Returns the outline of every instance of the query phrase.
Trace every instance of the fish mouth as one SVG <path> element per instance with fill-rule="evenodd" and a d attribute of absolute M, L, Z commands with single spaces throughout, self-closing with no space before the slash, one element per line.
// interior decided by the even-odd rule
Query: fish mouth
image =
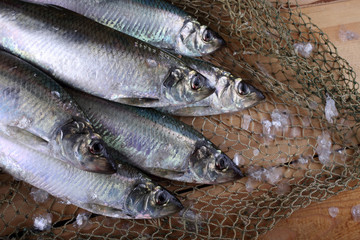
<path fill-rule="evenodd" d="M 86 171 L 98 173 L 103 174 L 112 174 L 117 172 L 117 169 L 114 161 L 106 158 L 101 158 L 99 159 L 94 159 L 91 161 L 89 161 L 89 164 L 83 164 L 82 169 Z"/>
<path fill-rule="evenodd" d="M 224 39 L 216 32 L 212 30 L 212 29 L 204 25 L 200 27 L 201 29 L 201 35 L 202 41 L 204 45 L 204 48 L 200 50 L 202 56 L 203 55 L 210 54 L 218 50 L 226 45 L 226 43 Z M 209 38 L 209 40 L 206 39 Z"/>
<path fill-rule="evenodd" d="M 256 96 L 259 101 L 262 101 L 266 99 L 265 95 L 259 90 L 258 89 L 254 87 L 255 93 L 256 91 Z"/>
<path fill-rule="evenodd" d="M 230 171 L 232 171 L 234 175 L 234 178 L 237 179 L 245 177 L 244 173 L 240 170 L 238 166 L 229 158 L 228 157 L 229 161 L 229 167 Z"/>
<path fill-rule="evenodd" d="M 184 207 L 180 201 L 174 196 L 172 195 L 168 192 L 169 196 L 170 194 L 171 196 L 168 203 L 164 208 L 157 212 L 155 211 L 153 215 L 149 214 L 150 217 L 154 219 L 156 218 L 160 218 L 173 215 L 177 213 L 183 209 Z"/>
<path fill-rule="evenodd" d="M 216 42 L 217 40 L 217 46 L 218 48 L 222 48 L 222 47 L 226 46 L 226 43 L 224 39 L 216 32 L 210 29 L 208 30 L 211 30 L 213 35 L 214 35 L 215 39 Z"/>
<path fill-rule="evenodd" d="M 222 154 L 218 156 L 219 160 L 221 158 L 225 160 L 226 167 L 221 173 L 223 174 L 219 174 L 217 179 L 215 180 L 217 184 L 218 183 L 222 183 L 231 181 L 239 179 L 244 177 L 245 176 L 241 170 L 239 168 L 227 155 L 223 154 Z"/>
<path fill-rule="evenodd" d="M 173 207 L 173 212 L 171 213 L 168 214 L 173 214 L 183 209 L 184 207 L 182 203 L 179 201 L 181 200 L 179 200 L 169 192 L 167 190 L 167 193 L 171 196 L 170 201 L 171 202 L 173 206 L 172 209 Z"/>

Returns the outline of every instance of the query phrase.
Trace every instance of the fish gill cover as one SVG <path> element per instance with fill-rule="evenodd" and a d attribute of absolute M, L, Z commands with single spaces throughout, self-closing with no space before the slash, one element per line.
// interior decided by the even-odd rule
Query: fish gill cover
<path fill-rule="evenodd" d="M 202 24 L 207 24 L 224 38 L 227 47 L 203 58 L 237 75 L 245 76 L 266 95 L 266 101 L 253 108 L 242 112 L 208 117 L 179 118 L 202 133 L 230 157 L 234 157 L 248 177 L 232 182 L 215 185 L 196 185 L 162 180 L 158 182 L 174 193 L 187 208 L 174 216 L 153 220 L 127 220 L 110 218 L 91 214 L 85 227 L 79 228 L 74 226 L 81 209 L 52 197 L 42 204 L 31 199 L 31 186 L 16 180 L 6 174 L 0 174 L 0 236 L 19 239 L 67 239 L 71 238 L 164 239 L 244 239 L 255 238 L 269 230 L 281 219 L 289 216 L 298 209 L 308 206 L 311 202 L 322 201 L 342 191 L 358 187 L 360 161 L 358 144 L 359 100 L 358 85 L 355 81 L 355 73 L 346 60 L 340 57 L 328 37 L 301 12 L 293 2 L 256 0 L 224 1 L 197 0 L 189 1 L 172 0 L 171 2 L 197 17 Z M 34 218 L 47 213 L 52 215 L 51 227 L 41 231 L 34 224 Z"/>

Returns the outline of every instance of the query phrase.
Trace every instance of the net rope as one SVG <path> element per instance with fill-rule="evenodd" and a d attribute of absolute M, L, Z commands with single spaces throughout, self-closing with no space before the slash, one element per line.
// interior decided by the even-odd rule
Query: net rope
<path fill-rule="evenodd" d="M 122 220 L 92 214 L 86 225 L 76 226 L 76 217 L 85 211 L 51 196 L 43 203 L 35 202 L 30 194 L 32 187 L 4 173 L 0 173 L 0 237 L 7 239 L 129 239 L 254 239 L 273 228 L 278 221 L 289 216 L 295 211 L 312 203 L 322 201 L 342 191 L 358 187 L 360 162 L 358 137 L 360 112 L 358 85 L 355 80 L 355 73 L 346 61 L 338 55 L 336 48 L 322 31 L 304 14 L 293 1 L 265 0 L 173 0 L 172 3 L 182 8 L 221 34 L 227 42 L 227 46 L 204 59 L 248 80 L 266 95 L 266 101 L 253 108 L 237 113 L 206 117 L 178 118 L 202 133 L 230 157 L 236 156 L 237 162 L 248 176 L 237 181 L 216 185 L 194 185 L 154 178 L 162 185 L 170 190 L 181 200 L 185 207 L 183 211 L 173 216 L 154 220 Z M 39 231 L 34 228 L 34 217 L 51 213 L 52 223 L 50 229 Z M 338 112 L 338 117 L 327 119 L 325 113 L 325 105 L 333 99 Z M 323 138 L 331 143 L 330 150 L 320 142 Z"/>

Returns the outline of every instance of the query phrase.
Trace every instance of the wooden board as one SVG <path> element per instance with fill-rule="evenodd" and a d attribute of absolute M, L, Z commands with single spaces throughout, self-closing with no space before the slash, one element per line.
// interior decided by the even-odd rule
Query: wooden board
<path fill-rule="evenodd" d="M 297 211 L 287 219 L 283 219 L 277 224 L 273 230 L 263 235 L 260 239 L 265 240 L 277 240 L 310 239 L 323 240 L 334 239 L 355 240 L 360 239 L 360 223 L 353 220 L 351 214 L 351 207 L 360 204 L 360 189 L 344 192 L 321 203 L 314 203 L 306 208 Z M 313 23 L 317 25 L 326 33 L 337 48 L 339 55 L 346 59 L 354 69 L 359 76 L 360 72 L 360 0 L 324 0 L 320 1 L 312 0 L 297 0 L 302 7 L 302 12 L 311 17 Z M 339 207 L 339 213 L 336 218 L 332 218 L 327 210 L 331 207 Z M 356 78 L 360 84 L 360 77 Z"/>

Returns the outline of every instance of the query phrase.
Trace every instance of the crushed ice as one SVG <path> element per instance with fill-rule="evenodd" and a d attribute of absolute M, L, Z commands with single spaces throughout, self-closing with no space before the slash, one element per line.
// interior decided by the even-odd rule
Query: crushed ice
<path fill-rule="evenodd" d="M 360 38 L 359 34 L 356 33 L 345 29 L 344 26 L 342 26 L 339 31 L 339 37 L 341 41 L 346 42 L 344 41 L 358 40 Z"/>
<path fill-rule="evenodd" d="M 31 190 L 30 194 L 36 203 L 42 203 L 46 201 L 47 200 L 49 196 L 48 192 L 44 191 L 45 190 L 38 189 L 34 187 Z"/>
<path fill-rule="evenodd" d="M 249 178 L 246 183 L 245 186 L 246 191 L 248 192 L 252 192 L 255 188 L 255 181 L 254 181 L 250 178 Z"/>
<path fill-rule="evenodd" d="M 335 207 L 331 207 L 328 209 L 329 215 L 333 218 L 334 218 L 338 215 L 339 211 L 339 208 Z"/>
<path fill-rule="evenodd" d="M 290 115 L 288 111 L 286 110 L 282 110 L 276 109 L 271 113 L 271 117 L 272 121 L 267 120 L 263 120 L 262 122 L 263 128 L 263 134 L 266 140 L 273 139 L 274 139 L 275 132 L 287 132 L 289 128 L 290 119 Z"/>
<path fill-rule="evenodd" d="M 292 138 L 293 138 L 301 136 L 301 132 L 300 128 L 296 127 L 292 128 L 291 127 L 290 136 Z"/>
<path fill-rule="evenodd" d="M 309 157 L 300 156 L 300 157 L 297 161 L 299 162 L 297 163 L 304 164 L 308 164 L 309 160 Z"/>
<path fill-rule="evenodd" d="M 42 231 L 50 229 L 52 221 L 52 219 L 51 214 L 47 213 L 47 214 L 40 215 L 36 217 L 35 216 L 34 223 L 34 228 L 38 230 Z"/>
<path fill-rule="evenodd" d="M 192 232 L 202 228 L 202 223 L 204 220 L 202 216 L 194 211 L 190 209 L 184 209 L 184 210 L 180 212 L 180 216 L 182 216 L 182 221 L 185 226 L 186 230 L 191 231 L 193 231 Z"/>
<path fill-rule="evenodd" d="M 313 50 L 313 46 L 310 42 L 306 43 L 302 42 L 303 43 L 296 43 L 293 45 L 296 54 L 306 58 L 310 57 L 311 54 Z"/>
<path fill-rule="evenodd" d="M 353 206 L 351 210 L 352 217 L 354 221 L 359 222 L 360 222 L 360 205 L 355 205 L 357 206 Z"/>
<path fill-rule="evenodd" d="M 303 126 L 306 127 L 310 126 L 310 118 L 306 116 L 306 117 L 303 118 L 302 123 L 303 121 Z"/>
<path fill-rule="evenodd" d="M 266 138 L 274 138 L 272 128 L 272 122 L 268 120 L 265 120 L 262 122 L 263 126 L 263 133 Z"/>
<path fill-rule="evenodd" d="M 281 168 L 275 167 L 271 167 L 265 171 L 265 178 L 266 182 L 267 182 L 273 185 L 277 184 L 282 178 L 283 173 Z"/>
<path fill-rule="evenodd" d="M 318 107 L 318 103 L 314 101 L 310 101 L 309 103 L 309 107 L 314 110 L 316 110 Z"/>
<path fill-rule="evenodd" d="M 242 122 L 241 125 L 242 129 L 247 130 L 249 129 L 250 121 L 251 123 L 252 119 L 250 115 L 244 114 L 242 118 Z"/>
<path fill-rule="evenodd" d="M 283 173 L 281 168 L 275 167 L 270 167 L 266 168 L 262 167 L 249 167 L 248 172 L 249 177 L 253 180 L 260 182 L 266 182 L 273 185 L 277 184 L 282 178 Z"/>
<path fill-rule="evenodd" d="M 281 111 L 277 109 L 275 109 L 271 114 L 272 121 L 272 125 L 274 126 L 277 131 L 281 130 L 284 128 L 288 127 L 289 123 L 289 113 L 286 111 L 285 110 Z"/>
<path fill-rule="evenodd" d="M 332 118 L 336 118 L 339 114 L 335 105 L 335 102 L 328 94 L 326 98 L 325 112 L 325 116 L 328 122 L 330 123 L 334 123 L 334 119 Z"/>
<path fill-rule="evenodd" d="M 331 148 L 332 145 L 331 138 L 328 132 L 323 132 L 317 139 L 317 145 L 316 152 L 318 153 L 319 159 L 320 162 L 325 165 L 329 165 L 330 162 Z"/>
<path fill-rule="evenodd" d="M 74 224 L 78 227 L 82 227 L 85 226 L 88 222 L 91 214 L 87 212 L 83 213 L 79 213 L 76 218 L 76 223 Z"/>
<path fill-rule="evenodd" d="M 245 161 L 243 157 L 238 153 L 237 152 L 234 156 L 233 162 L 238 166 L 246 164 L 245 163 Z"/>
<path fill-rule="evenodd" d="M 276 192 L 280 195 L 284 195 L 290 192 L 291 190 L 291 188 L 289 184 L 284 182 L 285 183 L 282 183 L 278 184 L 278 186 Z"/>

